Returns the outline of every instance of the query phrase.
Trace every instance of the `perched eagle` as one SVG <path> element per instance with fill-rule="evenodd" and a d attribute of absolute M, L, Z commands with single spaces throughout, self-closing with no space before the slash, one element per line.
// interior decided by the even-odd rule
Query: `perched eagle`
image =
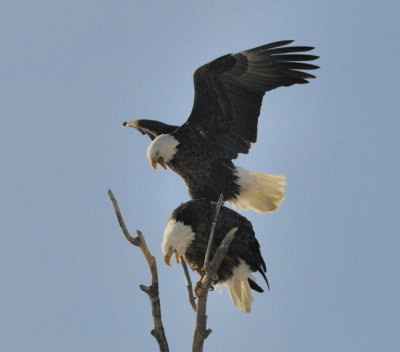
<path fill-rule="evenodd" d="M 252 209 L 258 212 L 266 212 L 276 210 L 284 198 L 285 177 L 281 175 L 272 175 L 246 170 L 233 164 L 231 160 L 237 158 L 239 153 L 248 153 L 251 146 L 257 139 L 257 124 L 263 97 L 266 92 L 281 86 L 306 83 L 315 76 L 299 70 L 313 70 L 319 67 L 305 62 L 313 60 L 319 57 L 300 53 L 314 48 L 306 46 L 286 46 L 293 41 L 287 40 L 265 45 L 237 53 L 223 56 L 197 69 L 194 74 L 195 97 L 192 111 L 187 121 L 181 126 L 174 126 L 151 120 L 138 120 L 124 123 L 124 126 L 133 127 L 146 134 L 153 140 L 147 150 L 147 157 L 155 170 L 158 162 L 165 170 L 168 166 L 185 180 L 191 199 L 206 199 L 216 201 L 221 193 L 232 206 L 241 209 Z"/>
<path fill-rule="evenodd" d="M 261 254 L 259 244 L 255 236 L 251 223 L 244 217 L 229 208 L 222 207 L 217 222 L 211 254 L 211 258 L 219 245 L 229 231 L 234 227 L 238 228 L 230 247 L 218 270 L 218 279 L 213 283 L 226 283 L 233 302 L 241 311 L 248 313 L 254 300 L 250 289 L 260 292 L 264 291 L 256 282 L 251 273 L 258 271 L 265 280 L 269 289 L 268 281 L 265 274 L 266 266 Z M 186 261 L 191 268 L 201 274 L 210 233 L 211 226 L 215 212 L 216 204 L 208 200 L 191 200 L 175 209 L 171 215 L 165 230 L 162 244 L 162 248 L 166 264 L 170 265 L 171 256 L 175 253 L 177 262 L 179 262 L 179 257 Z"/>

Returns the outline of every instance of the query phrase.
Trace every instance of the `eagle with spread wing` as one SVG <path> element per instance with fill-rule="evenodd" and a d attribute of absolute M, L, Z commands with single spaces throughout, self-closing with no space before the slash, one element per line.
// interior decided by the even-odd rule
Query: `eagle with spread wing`
<path fill-rule="evenodd" d="M 257 142 L 257 125 L 264 94 L 269 91 L 278 87 L 306 83 L 315 76 L 305 71 L 317 69 L 319 67 L 306 62 L 318 59 L 318 56 L 303 53 L 314 49 L 308 46 L 290 46 L 291 40 L 285 40 L 264 45 L 234 54 L 225 55 L 198 68 L 194 74 L 195 97 L 191 114 L 183 125 L 175 126 L 156 121 L 142 119 L 124 123 L 124 126 L 133 127 L 150 137 L 152 141 L 147 150 L 147 157 L 154 169 L 159 163 L 164 169 L 168 167 L 184 178 L 191 199 L 204 199 L 216 201 L 221 193 L 232 206 L 241 209 L 251 209 L 262 213 L 276 210 L 284 199 L 285 176 L 268 174 L 246 170 L 233 164 L 232 160 L 238 157 L 238 153 L 248 153 L 252 143 Z"/>

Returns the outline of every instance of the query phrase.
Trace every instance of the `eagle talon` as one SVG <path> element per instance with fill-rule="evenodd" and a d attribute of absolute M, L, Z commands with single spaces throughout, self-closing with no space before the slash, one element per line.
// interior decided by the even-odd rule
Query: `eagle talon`
<path fill-rule="evenodd" d="M 200 297 L 200 290 L 201 288 L 200 283 L 201 279 L 200 281 L 196 283 L 196 285 L 194 289 L 194 294 L 196 297 Z"/>

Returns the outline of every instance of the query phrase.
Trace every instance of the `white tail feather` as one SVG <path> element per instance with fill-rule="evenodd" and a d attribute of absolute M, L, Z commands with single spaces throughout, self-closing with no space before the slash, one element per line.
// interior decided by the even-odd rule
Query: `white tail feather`
<path fill-rule="evenodd" d="M 275 175 L 262 173 L 246 170 L 236 165 L 235 172 L 238 178 L 237 182 L 240 187 L 240 192 L 236 199 L 230 200 L 228 201 L 234 208 L 247 210 L 252 209 L 260 213 L 270 212 L 277 209 L 285 198 L 284 194 L 286 182 L 284 175 Z"/>
<path fill-rule="evenodd" d="M 251 272 L 249 266 L 241 259 L 239 259 L 241 264 L 233 270 L 233 275 L 230 279 L 225 282 L 228 288 L 228 291 L 233 302 L 235 306 L 239 308 L 243 312 L 250 313 L 251 309 L 251 305 L 254 300 L 248 280 L 250 278 L 255 281 L 255 278 L 249 273 Z"/>

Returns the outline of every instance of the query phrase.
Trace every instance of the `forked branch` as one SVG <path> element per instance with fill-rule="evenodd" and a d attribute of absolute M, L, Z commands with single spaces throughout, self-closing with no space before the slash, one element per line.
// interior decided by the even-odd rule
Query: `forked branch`
<path fill-rule="evenodd" d="M 129 242 L 135 246 L 138 246 L 141 250 L 149 266 L 152 278 L 150 286 L 140 285 L 140 289 L 145 292 L 149 296 L 151 304 L 152 314 L 154 327 L 151 333 L 156 339 L 158 343 L 161 352 L 169 352 L 169 348 L 161 318 L 161 310 L 159 294 L 158 277 L 157 267 L 155 258 L 151 254 L 148 248 L 143 235 L 141 231 L 137 230 L 137 237 L 132 237 L 127 229 L 119 208 L 118 204 L 111 190 L 107 190 L 111 200 L 119 223 L 122 231 Z"/>

